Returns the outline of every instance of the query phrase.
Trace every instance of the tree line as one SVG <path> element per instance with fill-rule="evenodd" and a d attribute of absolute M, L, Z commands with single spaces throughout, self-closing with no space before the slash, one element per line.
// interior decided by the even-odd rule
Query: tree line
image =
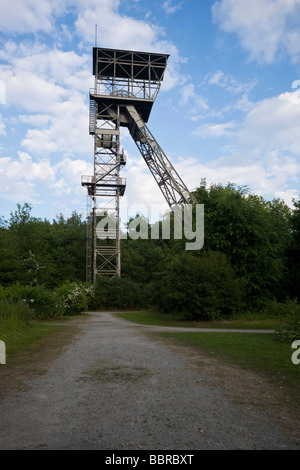
<path fill-rule="evenodd" d="M 110 279 L 100 277 L 87 296 L 88 308 L 143 308 L 152 306 L 164 312 L 182 313 L 186 318 L 197 319 L 221 318 L 251 310 L 260 311 L 269 302 L 283 303 L 289 299 L 299 303 L 300 295 L 300 201 L 295 201 L 292 210 L 280 198 L 267 201 L 243 188 L 232 184 L 207 186 L 204 180 L 192 194 L 192 204 L 204 204 L 204 245 L 201 250 L 185 251 L 185 239 L 140 239 L 121 239 L 122 277 Z M 63 284 L 85 283 L 85 252 L 86 222 L 75 211 L 68 219 L 60 215 L 52 222 L 31 216 L 32 206 L 26 203 L 12 212 L 8 220 L 1 220 L 0 231 L 0 286 L 3 292 L 16 285 L 56 292 Z"/>

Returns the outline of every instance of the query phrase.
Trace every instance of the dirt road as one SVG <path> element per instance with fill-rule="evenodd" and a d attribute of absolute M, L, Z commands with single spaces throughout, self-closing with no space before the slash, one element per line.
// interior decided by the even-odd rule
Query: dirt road
<path fill-rule="evenodd" d="M 300 439 L 297 418 L 277 400 L 275 390 L 260 378 L 237 368 L 219 364 L 211 359 L 171 345 L 149 334 L 150 328 L 134 325 L 111 314 L 103 312 L 83 315 L 76 320 L 76 332 L 56 358 L 52 359 L 41 376 L 22 377 L 23 387 L 11 387 L 0 401 L 0 449 L 77 449 L 134 450 L 263 449 L 300 449 Z M 46 360 L 41 353 L 41 362 Z"/>

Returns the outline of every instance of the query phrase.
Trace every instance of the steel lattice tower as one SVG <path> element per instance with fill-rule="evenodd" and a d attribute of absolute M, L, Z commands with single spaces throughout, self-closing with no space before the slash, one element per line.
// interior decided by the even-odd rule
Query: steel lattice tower
<path fill-rule="evenodd" d="M 125 164 L 124 152 L 120 148 L 120 126 L 127 127 L 131 135 L 171 209 L 173 210 L 179 205 L 188 201 L 189 191 L 146 125 L 153 105 L 161 85 L 169 55 L 161 54 L 93 47 L 93 73 L 95 77 L 95 87 L 90 92 L 90 112 L 89 131 L 94 137 L 94 176 L 82 176 L 82 185 L 87 188 L 89 205 L 87 220 L 87 281 L 95 281 L 98 275 L 119 276 L 121 271 L 120 260 L 120 197 L 125 193 L 126 181 L 120 175 L 120 170 Z"/>

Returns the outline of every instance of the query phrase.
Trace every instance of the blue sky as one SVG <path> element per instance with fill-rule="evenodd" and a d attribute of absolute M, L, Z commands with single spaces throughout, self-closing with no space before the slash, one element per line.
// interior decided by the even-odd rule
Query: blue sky
<path fill-rule="evenodd" d="M 68 217 L 74 210 L 85 216 L 86 192 L 81 186 L 81 175 L 92 174 L 93 152 L 93 139 L 88 133 L 88 108 L 89 88 L 93 86 L 92 59 L 96 23 L 98 47 L 151 51 L 170 54 L 166 75 L 147 125 L 191 191 L 198 186 L 202 178 L 206 178 L 208 184 L 229 182 L 248 187 L 250 191 L 267 199 L 282 198 L 292 208 L 292 198 L 299 198 L 300 161 L 300 66 L 300 0 L 150 0 L 0 0 L 0 216 L 8 217 L 18 203 L 31 202 L 34 216 L 51 220 L 61 213 Z M 122 129 L 121 144 L 127 154 L 128 162 L 121 175 L 127 178 L 126 204 L 146 206 L 165 201 L 126 129 Z"/>

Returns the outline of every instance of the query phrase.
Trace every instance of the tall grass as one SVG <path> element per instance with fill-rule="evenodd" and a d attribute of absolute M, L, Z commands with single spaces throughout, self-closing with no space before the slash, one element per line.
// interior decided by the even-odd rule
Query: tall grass
<path fill-rule="evenodd" d="M 14 303 L 6 300 L 0 300 L 0 334 L 5 334 L 6 332 L 19 330 L 19 329 L 29 325 L 33 317 L 33 312 L 27 303 L 23 301 L 19 301 Z"/>

